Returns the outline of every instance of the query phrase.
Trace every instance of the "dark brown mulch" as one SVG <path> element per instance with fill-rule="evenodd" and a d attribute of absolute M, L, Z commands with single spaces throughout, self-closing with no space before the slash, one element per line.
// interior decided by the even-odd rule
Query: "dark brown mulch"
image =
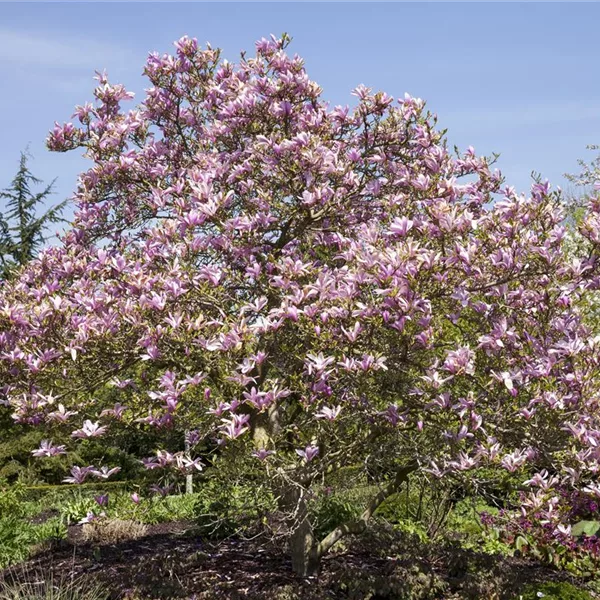
<path fill-rule="evenodd" d="M 400 541 L 377 548 L 372 539 L 354 539 L 348 549 L 325 557 L 319 578 L 303 579 L 294 575 L 287 555 L 278 548 L 254 541 L 232 539 L 217 543 L 204 540 L 193 534 L 189 523 L 176 522 L 150 526 L 146 537 L 117 544 L 92 547 L 81 543 L 78 528 L 70 528 L 68 540 L 41 551 L 26 563 L 3 573 L 1 577 L 51 577 L 55 581 L 64 581 L 76 577 L 96 580 L 108 589 L 112 598 L 173 598 L 233 600 L 237 599 L 318 600 L 333 599 L 374 600 L 411 598 L 493 600 L 513 599 L 520 584 L 567 578 L 565 576 L 528 560 L 516 558 L 500 558 L 453 548 L 437 549 Z"/>

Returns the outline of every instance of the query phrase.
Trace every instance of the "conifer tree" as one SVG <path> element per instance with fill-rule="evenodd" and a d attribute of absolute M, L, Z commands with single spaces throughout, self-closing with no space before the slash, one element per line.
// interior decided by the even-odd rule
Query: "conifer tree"
<path fill-rule="evenodd" d="M 36 256 L 37 252 L 46 240 L 45 234 L 50 224 L 62 221 L 62 212 L 67 201 L 66 200 L 38 215 L 38 209 L 53 192 L 55 180 L 38 192 L 33 191 L 33 187 L 42 184 L 41 180 L 34 176 L 28 166 L 28 161 L 30 157 L 27 152 L 21 152 L 19 168 L 9 187 L 0 191 L 0 196 L 5 202 L 0 217 L 0 278 L 6 279 L 14 269 L 24 265 Z"/>

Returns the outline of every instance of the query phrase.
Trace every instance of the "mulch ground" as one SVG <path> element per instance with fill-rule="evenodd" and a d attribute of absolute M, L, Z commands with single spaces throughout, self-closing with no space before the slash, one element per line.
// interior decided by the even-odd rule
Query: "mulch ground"
<path fill-rule="evenodd" d="M 393 548 L 393 556 L 386 556 L 386 550 L 392 554 L 392 547 L 374 549 L 368 539 L 356 539 L 348 546 L 353 550 L 341 550 L 326 557 L 318 578 L 303 579 L 292 574 L 290 561 L 283 550 L 255 540 L 231 539 L 217 543 L 204 540 L 194 534 L 190 523 L 175 522 L 150 526 L 144 538 L 111 545 L 92 545 L 81 542 L 80 528 L 72 527 L 67 540 L 43 549 L 25 563 L 4 571 L 0 579 L 29 579 L 52 578 L 53 582 L 80 579 L 98 582 L 114 598 L 147 598 L 230 599 L 301 600 L 340 599 L 369 600 L 426 598 L 447 600 L 466 598 L 476 600 L 513 599 L 520 584 L 567 578 L 565 576 L 526 559 L 497 557 L 454 549 L 428 550 L 409 544 L 403 549 Z"/>

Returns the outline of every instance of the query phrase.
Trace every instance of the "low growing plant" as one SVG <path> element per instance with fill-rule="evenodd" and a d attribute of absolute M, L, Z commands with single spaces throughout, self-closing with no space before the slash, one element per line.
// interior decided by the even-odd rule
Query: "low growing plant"
<path fill-rule="evenodd" d="M 524 589 L 514 600 L 594 600 L 589 592 L 576 587 L 568 582 L 547 582 L 547 583 L 527 585 Z"/>
<path fill-rule="evenodd" d="M 89 522 L 82 525 L 82 538 L 85 543 L 108 545 L 125 541 L 138 539 L 144 536 L 147 531 L 147 526 L 136 521 L 103 517 L 93 519 Z"/>
<path fill-rule="evenodd" d="M 89 576 L 70 579 L 56 579 L 49 573 L 25 572 L 18 577 L 10 577 L 0 582 L 0 600 L 106 600 L 109 595 L 105 587 L 99 585 L 90 580 Z"/>

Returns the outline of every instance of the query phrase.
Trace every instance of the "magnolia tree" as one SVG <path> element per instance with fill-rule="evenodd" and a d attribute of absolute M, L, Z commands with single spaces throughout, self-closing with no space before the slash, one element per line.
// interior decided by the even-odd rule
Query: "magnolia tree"
<path fill-rule="evenodd" d="M 254 59 L 243 55 L 237 65 L 220 59 L 219 52 L 186 37 L 176 42 L 175 56 L 151 54 L 144 70 L 150 86 L 140 106 L 125 112 L 120 104 L 134 96 L 99 73 L 94 103 L 76 107 L 76 123 L 57 124 L 47 140 L 51 150 L 84 149 L 92 167 L 79 178 L 74 227 L 1 291 L 0 346 L 5 395 L 17 420 L 46 428 L 49 437 L 34 454 L 47 457 L 67 452 L 79 439 L 107 437 L 121 428 L 146 427 L 165 432 L 190 430 L 189 452 L 163 447 L 143 462 L 149 469 L 201 470 L 207 463 L 193 452 L 194 440 L 214 440 L 222 458 L 253 457 L 287 517 L 293 568 L 306 576 L 317 571 L 320 559 L 344 534 L 361 532 L 377 507 L 415 472 L 441 478 L 491 465 L 527 475 L 532 491 L 522 508 L 562 527 L 554 489 L 559 481 L 596 496 L 600 435 L 596 377 L 598 340 L 589 336 L 578 316 L 579 299 L 596 282 L 599 201 L 593 204 L 582 230 L 588 239 L 585 256 L 569 259 L 563 249 L 563 215 L 559 196 L 542 183 L 533 184 L 530 198 L 516 194 L 474 149 L 452 155 L 421 99 L 406 96 L 399 100 L 358 85 L 354 107 L 330 106 L 321 98 L 321 88 L 307 77 L 301 58 L 286 55 L 287 37 L 258 41 Z M 359 519 L 339 526 L 317 540 L 310 510 L 311 487 L 348 465 L 379 479 L 379 488 Z M 74 466 L 69 482 L 108 477 L 117 469 L 111 464 Z M 103 387 L 114 385 L 120 401 L 111 408 L 96 400 Z M 56 444 L 56 436 L 67 429 L 73 442 Z"/>

